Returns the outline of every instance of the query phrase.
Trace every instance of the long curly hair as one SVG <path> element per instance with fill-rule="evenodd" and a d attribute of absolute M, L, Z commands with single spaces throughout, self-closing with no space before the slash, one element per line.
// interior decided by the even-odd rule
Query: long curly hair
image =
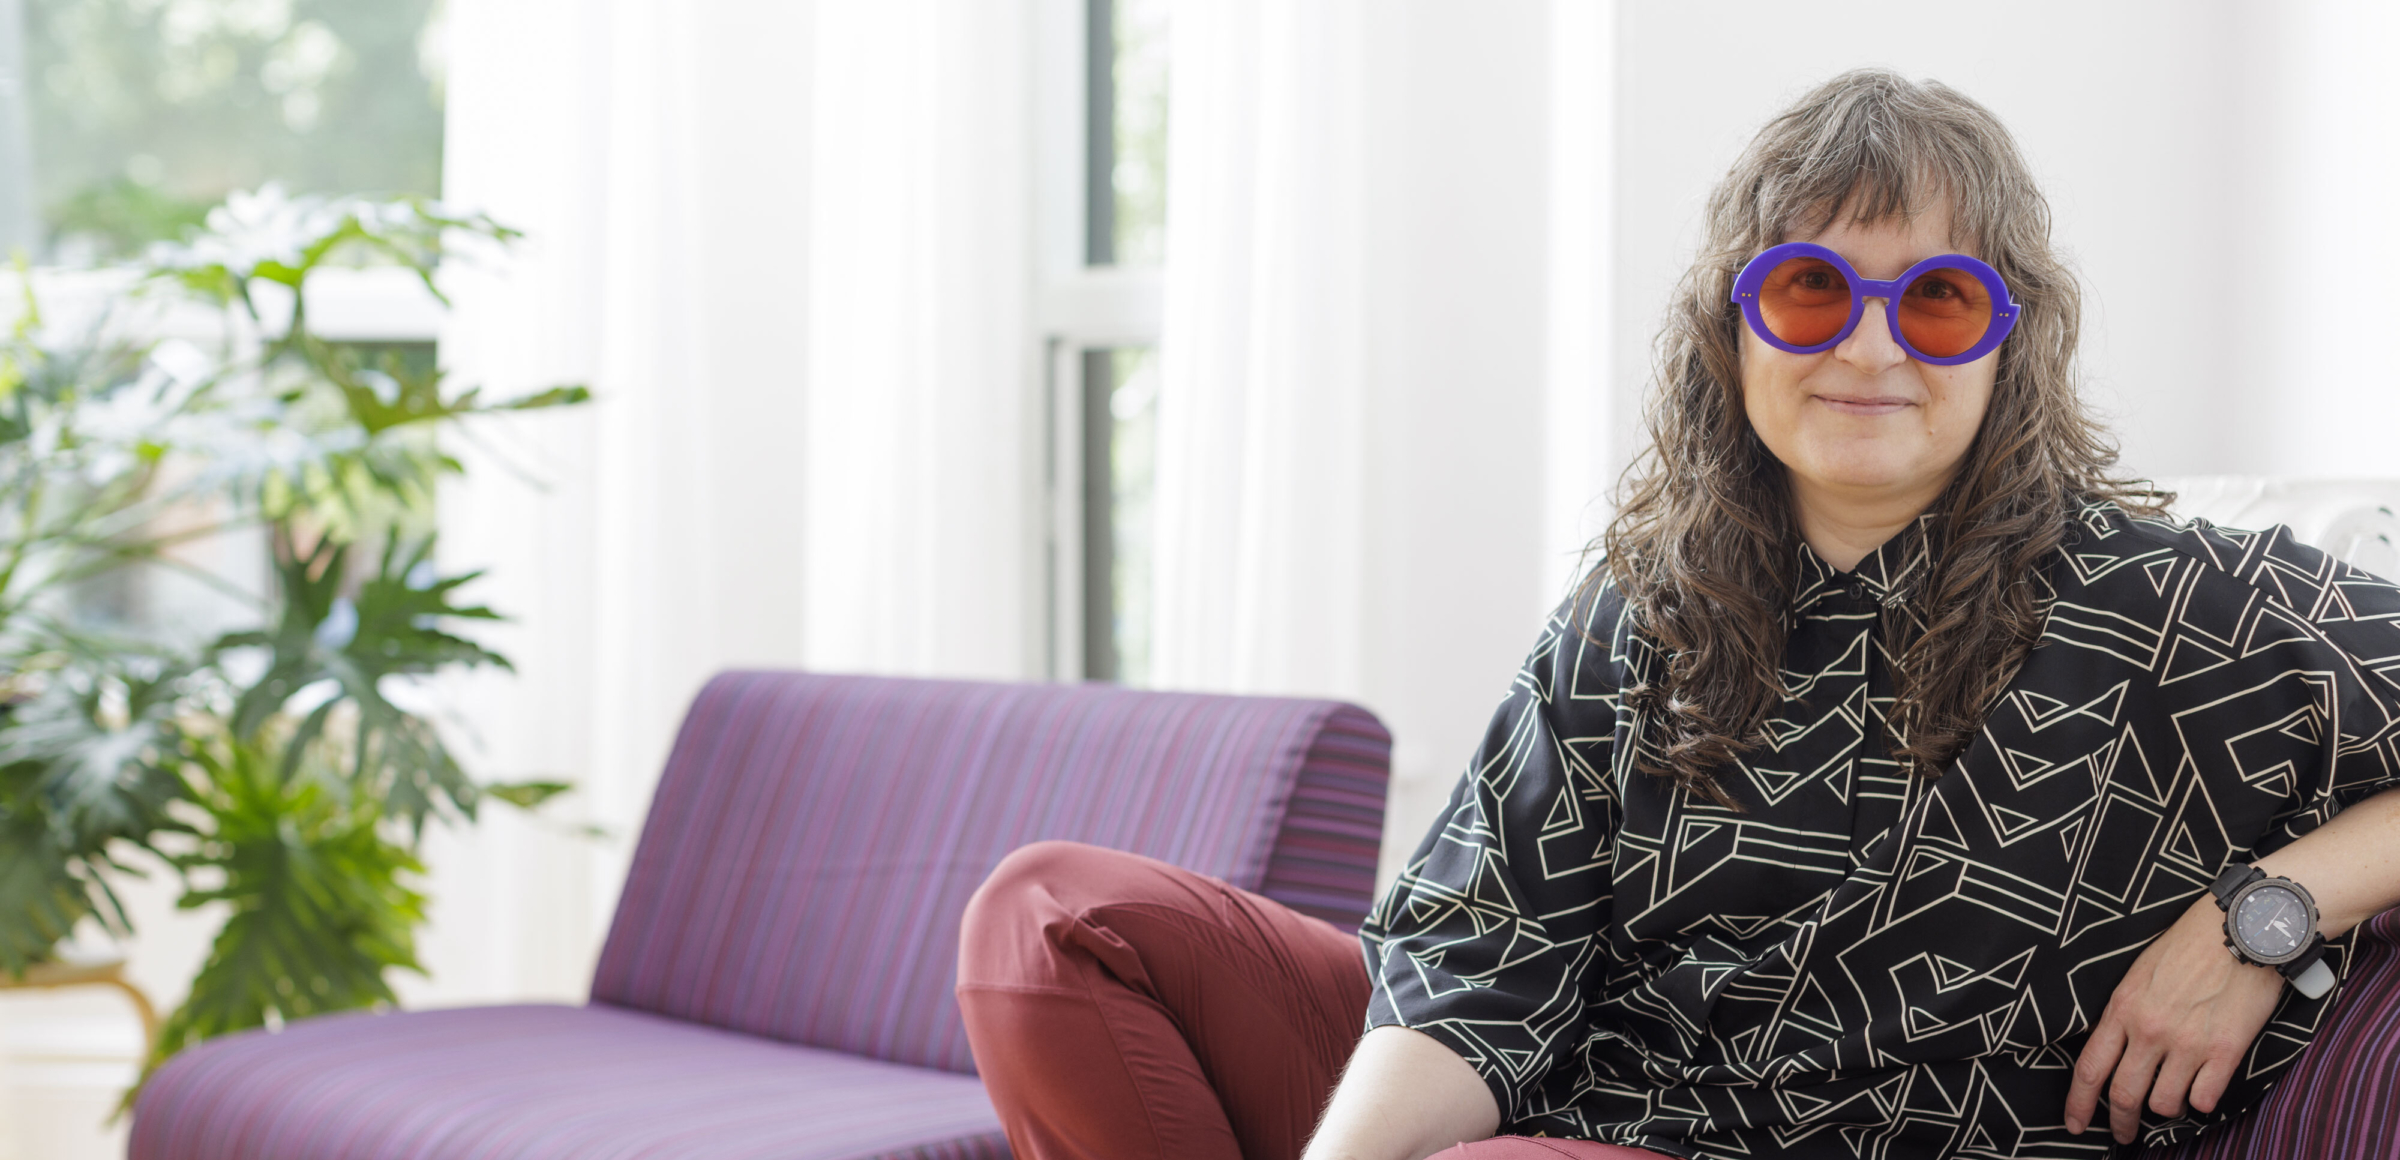
<path fill-rule="evenodd" d="M 1742 397 L 1739 308 L 1728 300 L 1741 264 L 1773 243 L 1818 235 L 1844 215 L 1860 225 L 1905 219 L 1940 200 L 1951 212 L 1953 243 L 1997 268 L 2023 312 L 1998 354 L 1997 376 L 1980 430 L 1925 525 L 1927 560 L 1901 614 L 1881 617 L 1885 655 L 1892 658 L 1896 703 L 1888 720 L 1895 757 L 1921 775 L 1935 776 L 1968 742 L 2037 639 L 2045 612 L 2037 569 L 2067 538 L 2080 503 L 2103 498 L 2147 514 L 2172 499 L 2141 482 L 2111 478 L 2117 448 L 2078 397 L 2079 286 L 2050 244 L 2050 212 L 2008 130 L 1984 107 L 1938 82 L 1913 82 L 1886 70 L 1855 70 L 1826 81 L 1764 127 L 1709 196 L 1701 251 L 1677 287 L 1656 345 L 1658 369 L 1646 412 L 1650 443 L 1621 480 L 1617 510 L 1597 544 L 1606 562 L 1586 583 L 1612 578 L 1659 661 L 1628 695 L 1650 720 L 1638 764 L 1732 809 L 1715 776 L 1760 742 L 1765 721 L 1787 694 L 1779 673 L 1789 631 L 1799 531 L 1784 470 L 1749 425 Z"/>

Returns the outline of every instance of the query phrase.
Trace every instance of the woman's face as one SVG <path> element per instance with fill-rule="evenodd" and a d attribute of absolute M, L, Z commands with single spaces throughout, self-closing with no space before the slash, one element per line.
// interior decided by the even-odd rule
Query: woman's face
<path fill-rule="evenodd" d="M 1747 325 L 1740 326 L 1742 386 L 1746 413 L 1753 428 L 1790 474 L 1795 496 L 1803 505 L 1838 518 L 1840 507 L 1862 505 L 1880 511 L 1899 506 L 1912 513 L 1930 505 L 1952 477 L 1980 427 L 1996 376 L 1997 351 L 1969 363 L 1938 367 L 1917 362 L 1890 335 L 1883 299 L 1871 299 L 1857 328 L 1834 349 L 1813 354 L 1792 354 L 1764 344 Z M 1816 236 L 1783 239 L 1815 242 L 1842 254 L 1863 278 L 1889 281 L 1923 258 L 1962 251 L 1951 242 L 1947 208 L 1864 226 L 1837 215 L 1835 226 Z"/>

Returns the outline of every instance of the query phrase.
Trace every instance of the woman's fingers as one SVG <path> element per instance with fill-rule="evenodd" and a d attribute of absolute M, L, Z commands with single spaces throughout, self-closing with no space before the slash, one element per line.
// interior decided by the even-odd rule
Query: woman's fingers
<path fill-rule="evenodd" d="M 2191 1107 L 2203 1113 L 2213 1112 L 2229 1084 L 2241 1057 L 2242 1053 L 2238 1050 L 2230 1054 L 2212 1055 L 2201 1067 L 2191 1086 L 2188 1101 Z"/>
<path fill-rule="evenodd" d="M 2126 1049 L 2116 1068 L 2108 1093 L 2109 1120 L 2112 1134 L 2119 1143 L 2131 1143 L 2137 1135 L 2143 1106 L 2154 1084 L 2163 1055 L 2157 1043 L 2137 1037 L 2128 1040 Z"/>
<path fill-rule="evenodd" d="M 2091 1123 L 2101 1092 L 2115 1070 L 2126 1043 L 2126 1035 L 2112 1004 L 2105 1010 L 2078 1058 L 2066 1107 L 2065 1123 L 2071 1133 L 2081 1134 Z"/>
<path fill-rule="evenodd" d="M 2182 1115 L 2186 1110 L 2186 1100 L 2197 1074 L 2206 1060 L 2202 1052 L 2186 1049 L 2182 1044 L 2170 1047 L 2159 1064 L 2155 1079 L 2149 1087 L 2147 1106 L 2150 1111 L 2163 1118 L 2171 1118 Z"/>
<path fill-rule="evenodd" d="M 2075 1066 L 2065 1111 L 2065 1126 L 2077 1135 L 2094 1125 L 2098 1104 L 2105 1098 L 2113 1137 L 2130 1144 L 2137 1136 L 2144 1107 L 2165 1118 L 2183 1114 L 2188 1106 L 2215 1111 L 2243 1057 L 2280 1000 L 2282 980 L 2273 971 L 2239 965 L 2221 949 L 2221 919 L 2210 900 L 2202 897 L 2178 922 L 2143 951 L 2111 996 Z"/>

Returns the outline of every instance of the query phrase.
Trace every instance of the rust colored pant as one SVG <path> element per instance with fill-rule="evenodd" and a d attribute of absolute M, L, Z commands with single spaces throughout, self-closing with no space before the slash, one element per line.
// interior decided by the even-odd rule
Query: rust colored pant
<path fill-rule="evenodd" d="M 1298 1157 L 1361 1032 L 1369 987 L 1357 938 L 1256 895 L 1152 859 L 1064 841 L 1022 847 L 1002 862 L 975 895 L 964 916 L 958 995 L 978 1068 L 1019 1160 L 1287 1160 Z M 1465 1144 L 1441 1154 L 1441 1160 L 1631 1160 L 1656 1154 L 1598 1143 L 1509 1137 Z"/>

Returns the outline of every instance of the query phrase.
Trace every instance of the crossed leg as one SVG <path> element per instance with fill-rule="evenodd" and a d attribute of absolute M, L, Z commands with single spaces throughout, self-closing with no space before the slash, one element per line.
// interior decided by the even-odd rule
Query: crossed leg
<path fill-rule="evenodd" d="M 1042 842 L 1011 853 L 977 892 L 963 919 L 958 995 L 978 1069 L 1021 1160 L 1296 1160 L 1362 1031 L 1369 986 L 1358 941 L 1333 926 L 1217 880 L 1137 855 L 1065 842 Z M 1511 1137 L 1466 1144 L 1439 1154 L 1445 1160 L 1630 1160 L 1655 1154 L 1603 1144 Z"/>

